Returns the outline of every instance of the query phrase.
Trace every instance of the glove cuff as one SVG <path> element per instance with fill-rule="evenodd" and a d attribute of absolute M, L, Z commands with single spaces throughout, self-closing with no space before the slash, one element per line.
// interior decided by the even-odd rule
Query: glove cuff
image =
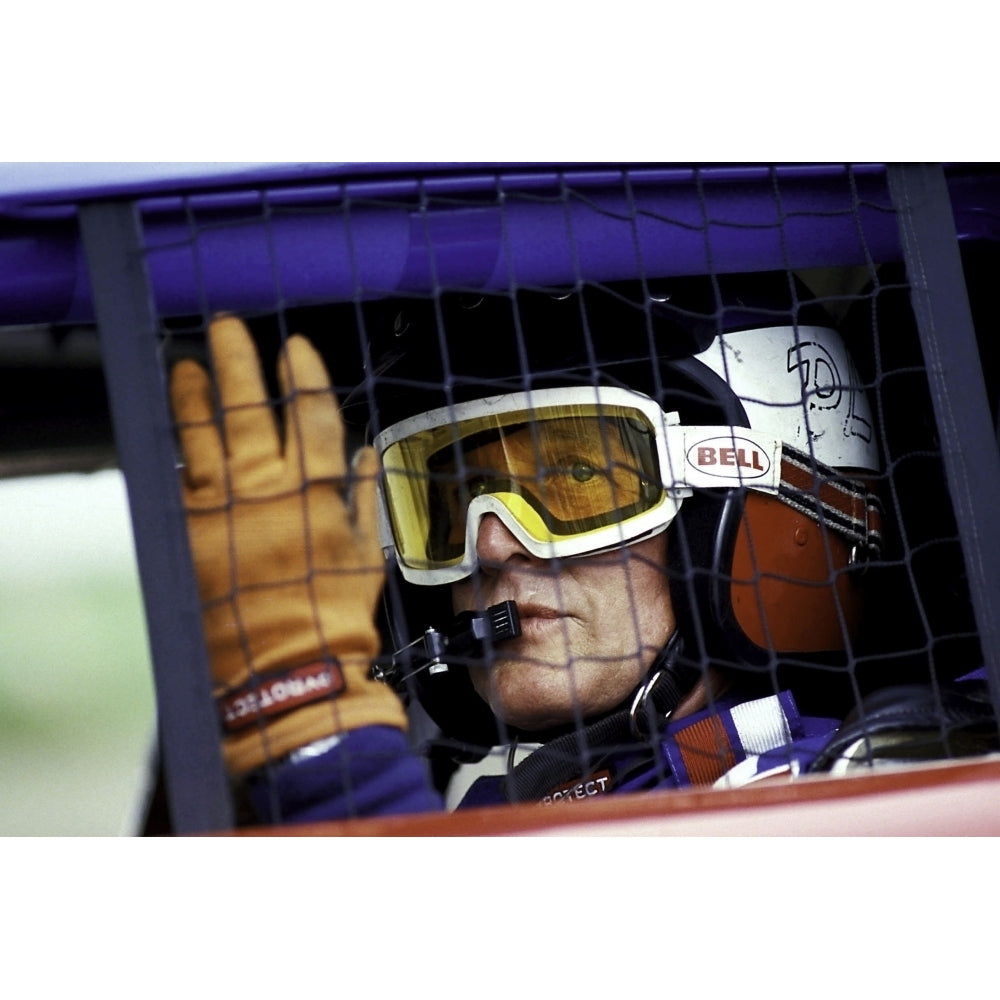
<path fill-rule="evenodd" d="M 387 685 L 370 679 L 368 659 L 351 658 L 343 661 L 332 659 L 262 676 L 234 691 L 228 691 L 216 698 L 223 734 L 223 755 L 230 774 L 237 779 L 316 740 L 368 726 L 387 726 L 406 730 L 407 718 L 401 701 Z"/>

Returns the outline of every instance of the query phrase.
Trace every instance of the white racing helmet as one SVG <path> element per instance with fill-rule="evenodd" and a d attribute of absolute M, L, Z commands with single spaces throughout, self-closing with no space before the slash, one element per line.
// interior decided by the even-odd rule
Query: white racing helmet
<path fill-rule="evenodd" d="M 782 441 L 777 491 L 752 490 L 705 495 L 685 512 L 686 532 L 671 561 L 686 585 L 673 587 L 674 600 L 694 622 L 704 653 L 738 665 L 772 665 L 784 654 L 838 653 L 848 648 L 860 629 L 863 596 L 858 573 L 882 548 L 882 511 L 876 488 L 881 469 L 871 407 L 862 380 L 838 331 L 822 326 L 774 326 L 723 333 L 687 367 L 702 366 L 716 376 L 715 394 L 730 393 L 744 412 L 744 425 Z"/>

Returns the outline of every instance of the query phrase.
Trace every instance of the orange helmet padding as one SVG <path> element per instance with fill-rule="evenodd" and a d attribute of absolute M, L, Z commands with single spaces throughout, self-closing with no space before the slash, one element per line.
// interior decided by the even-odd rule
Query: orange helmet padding
<path fill-rule="evenodd" d="M 859 632 L 862 609 L 862 588 L 858 574 L 847 572 L 851 555 L 851 543 L 773 496 L 748 491 L 734 545 L 730 590 L 733 617 L 750 641 L 761 648 L 793 653 L 829 652 L 847 649 Z"/>

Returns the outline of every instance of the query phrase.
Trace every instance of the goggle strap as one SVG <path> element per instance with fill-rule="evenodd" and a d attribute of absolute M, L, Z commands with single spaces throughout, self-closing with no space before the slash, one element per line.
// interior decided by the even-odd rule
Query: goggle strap
<path fill-rule="evenodd" d="M 819 462 L 786 444 L 782 449 L 781 478 L 777 495 L 786 504 L 821 525 L 829 528 L 860 548 L 869 557 L 877 557 L 881 554 L 883 541 L 882 529 L 883 513 L 881 501 L 864 483 L 844 477 L 834 469 Z"/>

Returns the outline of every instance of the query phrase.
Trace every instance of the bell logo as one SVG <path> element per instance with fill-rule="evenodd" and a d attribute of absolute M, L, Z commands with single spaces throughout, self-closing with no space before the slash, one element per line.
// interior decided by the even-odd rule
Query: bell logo
<path fill-rule="evenodd" d="M 756 479 L 766 476 L 770 469 L 770 460 L 764 449 L 750 439 L 732 436 L 705 439 L 689 447 L 687 454 L 689 464 L 703 473 L 720 478 L 745 480 Z"/>

